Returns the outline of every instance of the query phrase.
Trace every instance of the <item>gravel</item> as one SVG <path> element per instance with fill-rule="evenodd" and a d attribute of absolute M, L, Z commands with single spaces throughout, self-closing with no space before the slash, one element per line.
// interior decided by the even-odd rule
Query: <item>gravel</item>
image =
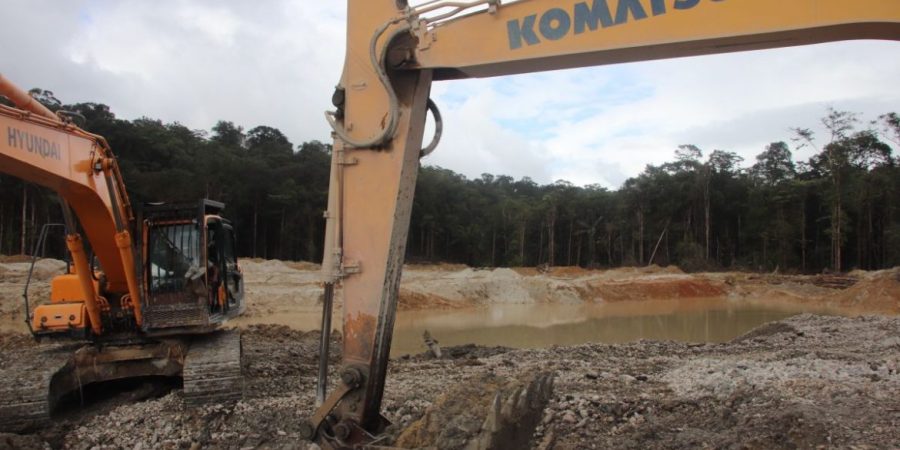
<path fill-rule="evenodd" d="M 445 392 L 458 383 L 472 383 L 487 376 L 513 378 L 538 371 L 553 372 L 556 386 L 531 440 L 534 449 L 641 448 L 900 448 L 900 317 L 843 318 L 802 315 L 759 328 L 731 342 L 718 345 L 644 341 L 618 345 L 595 344 L 527 350 L 471 346 L 446 348 L 442 360 L 420 355 L 395 359 L 390 365 L 383 412 L 399 431 L 416 421 Z M 211 405 L 200 408 L 186 408 L 177 389 L 161 397 L 138 402 L 111 400 L 107 408 L 76 408 L 62 413 L 52 426 L 24 435 L 0 435 L 0 448 L 68 448 L 77 449 L 308 448 L 299 439 L 299 423 L 313 411 L 318 333 L 293 331 L 282 326 L 252 326 L 244 330 L 245 399 L 234 405 Z M 0 350 L 29 345 L 16 336 L 0 335 Z M 333 335 L 333 355 L 339 354 L 339 335 Z"/>

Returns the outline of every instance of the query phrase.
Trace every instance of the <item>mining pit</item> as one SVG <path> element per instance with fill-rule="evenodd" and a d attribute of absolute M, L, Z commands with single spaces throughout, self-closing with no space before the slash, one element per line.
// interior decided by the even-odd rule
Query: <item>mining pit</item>
<path fill-rule="evenodd" d="M 466 386 L 499 386 L 538 372 L 552 374 L 554 388 L 523 448 L 546 449 L 633 448 L 899 448 L 900 439 L 900 270 L 809 276 L 730 272 L 686 274 L 672 266 L 594 271 L 575 268 L 533 269 L 477 269 L 448 265 L 405 267 L 395 343 L 384 399 L 384 414 L 394 423 L 384 444 L 456 449 L 453 438 L 472 432 L 457 421 L 437 421 L 449 393 Z M 176 380 L 144 380 L 104 388 L 101 396 L 70 402 L 56 414 L 52 425 L 20 434 L 0 434 L 0 448 L 62 448 L 85 449 L 308 448 L 299 438 L 299 423 L 314 411 L 320 289 L 314 264 L 242 260 L 247 289 L 248 314 L 230 324 L 243 329 L 245 399 L 233 405 L 185 406 Z M 21 296 L 29 264 L 22 257 L 0 257 L 0 364 L 34 355 L 41 346 L 24 333 Z M 49 280 L 66 266 L 57 260 L 39 260 L 29 297 L 49 297 Z M 489 408 L 490 395 L 457 396 L 471 412 Z M 427 329 L 443 348 L 441 359 L 426 355 L 421 333 Z M 332 359 L 340 360 L 340 326 L 332 334 Z"/>

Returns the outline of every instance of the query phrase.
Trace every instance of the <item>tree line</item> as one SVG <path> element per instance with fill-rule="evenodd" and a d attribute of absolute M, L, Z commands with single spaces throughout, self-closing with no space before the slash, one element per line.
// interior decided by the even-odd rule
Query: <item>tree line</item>
<path fill-rule="evenodd" d="M 614 191 L 598 185 L 576 186 L 563 180 L 541 185 L 530 179 L 487 174 L 473 180 L 445 168 L 424 165 L 419 174 L 409 236 L 408 260 L 416 262 L 451 262 L 479 266 L 560 266 L 607 267 L 675 264 L 687 270 L 729 269 L 804 272 L 886 268 L 900 264 L 900 168 L 892 151 L 900 142 L 900 116 L 889 112 L 873 122 L 864 122 L 854 113 L 829 109 L 821 120 L 827 135 L 817 136 L 806 128 L 793 128 L 791 142 L 772 142 L 747 164 L 734 152 L 717 149 L 707 152 L 693 145 L 678 146 L 670 162 L 650 166 Z M 294 146 L 280 130 L 266 126 L 245 129 L 229 121 L 219 121 L 209 132 L 149 118 L 126 120 L 117 118 L 106 105 L 95 103 L 62 104 L 51 92 L 34 88 L 32 95 L 50 108 L 75 112 L 86 130 L 105 136 L 117 155 L 133 202 L 181 202 L 207 198 L 224 201 L 238 234 L 240 256 L 317 261 L 321 259 L 331 146 L 315 140 Z M 0 254 L 28 253 L 42 224 L 62 220 L 54 193 L 0 173 Z M 814 155 L 806 161 L 795 161 L 792 150 L 810 147 Z"/>

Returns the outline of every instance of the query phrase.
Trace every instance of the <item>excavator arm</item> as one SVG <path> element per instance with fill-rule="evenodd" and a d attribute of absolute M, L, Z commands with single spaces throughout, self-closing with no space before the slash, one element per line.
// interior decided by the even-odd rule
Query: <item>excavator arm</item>
<path fill-rule="evenodd" d="M 568 68 L 803 45 L 850 39 L 899 39 L 900 12 L 897 2 L 881 0 L 861 0 L 852 2 L 829 0 L 525 0 L 507 5 L 494 4 L 492 9 L 465 16 L 469 8 L 460 7 L 456 15 L 441 20 L 423 19 L 413 28 L 424 29 L 409 62 L 410 68 L 435 70 L 435 80 L 504 75 Z"/>
<path fill-rule="evenodd" d="M 67 247 L 72 255 L 80 291 L 80 300 L 84 302 L 92 331 L 96 336 L 102 333 L 101 313 L 105 300 L 100 297 L 84 247 L 70 210 L 74 211 L 86 236 L 103 269 L 106 283 L 102 290 L 130 297 L 135 321 L 141 325 L 140 297 L 129 226 L 133 218 L 130 205 L 116 161 L 107 143 L 102 137 L 90 134 L 72 124 L 62 120 L 0 75 L 0 93 L 13 101 L 17 108 L 0 106 L 0 172 L 46 187 L 58 193 L 62 201 L 67 224 Z"/>
<path fill-rule="evenodd" d="M 335 291 L 342 295 L 344 337 L 340 388 L 324 398 L 324 375 L 320 375 L 320 408 L 307 426 L 307 435 L 328 448 L 352 447 L 366 442 L 384 426 L 380 411 L 414 191 L 420 156 L 434 147 L 422 149 L 426 110 L 436 111 L 428 97 L 434 80 L 494 76 L 616 63 L 800 45 L 850 39 L 900 39 L 900 3 L 896 0 L 569 0 L 523 0 L 503 5 L 499 0 L 434 0 L 411 8 L 405 0 L 348 0 L 347 45 L 344 70 L 333 99 L 337 111 L 326 113 L 335 133 L 330 185 L 323 270 L 328 306 Z M 325 310 L 323 324 L 330 323 L 330 307 Z"/>

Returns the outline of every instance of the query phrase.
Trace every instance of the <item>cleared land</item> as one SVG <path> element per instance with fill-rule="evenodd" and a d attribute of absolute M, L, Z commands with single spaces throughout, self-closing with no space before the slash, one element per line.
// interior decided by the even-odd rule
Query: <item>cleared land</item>
<path fill-rule="evenodd" d="M 401 302 L 405 309 L 472 308 L 496 302 L 533 303 L 613 302 L 643 299 L 724 297 L 732 301 L 807 302 L 863 313 L 887 315 L 850 318 L 803 315 L 761 327 L 726 344 L 699 344 L 643 341 L 617 345 L 593 344 L 525 350 L 471 346 L 447 348 L 443 360 L 417 355 L 392 360 L 385 400 L 386 415 L 395 422 L 394 436 L 415 422 L 452 387 L 524 378 L 540 370 L 555 374 L 555 389 L 532 442 L 532 448 L 892 448 L 900 446 L 900 319 L 893 316 L 900 312 L 900 270 L 852 274 L 846 277 L 762 275 L 735 273 L 687 275 L 673 268 L 626 269 L 599 272 L 562 267 L 543 274 L 530 270 L 476 270 L 452 266 L 414 267 L 405 271 Z M 289 312 L 315 309 L 320 294 L 313 265 L 273 261 L 243 261 L 248 283 L 248 317 L 243 319 L 247 399 L 233 406 L 216 405 L 193 409 L 184 405 L 179 393 L 153 383 L 107 392 L 106 398 L 81 408 L 76 402 L 60 414 L 54 426 L 24 435 L 0 435 L 0 448 L 206 448 L 305 448 L 297 442 L 298 423 L 313 411 L 317 333 L 273 325 L 253 325 Z M 0 364 L 34 354 L 41 346 L 21 334 L 20 299 L 24 276 L 21 263 L 5 258 L 0 264 Z M 46 294 L 49 278 L 63 268 L 57 262 L 43 261 L 33 292 L 36 297 Z M 491 396 L 471 398 L 470 415 L 487 408 Z M 449 426 L 431 433 L 455 436 L 473 431 Z M 334 334 L 332 355 L 338 356 L 340 335 Z M 420 445 L 428 443 L 405 436 L 402 442 Z"/>

